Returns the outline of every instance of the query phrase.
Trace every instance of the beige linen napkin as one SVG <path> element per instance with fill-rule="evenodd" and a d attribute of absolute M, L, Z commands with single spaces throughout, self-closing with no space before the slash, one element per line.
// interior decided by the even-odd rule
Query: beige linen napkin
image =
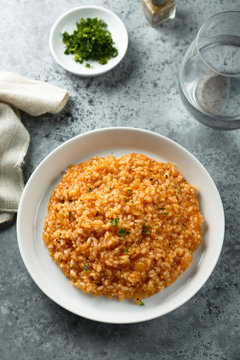
<path fill-rule="evenodd" d="M 21 168 L 21 165 L 28 148 L 30 138 L 28 132 L 21 122 L 18 110 L 19 109 L 33 116 L 38 116 L 48 112 L 54 114 L 62 110 L 68 99 L 68 92 L 65 90 L 44 82 L 30 80 L 13 73 L 4 71 L 0 71 L 0 225 L 13 219 L 14 215 L 18 209 L 18 205 L 24 185 Z"/>

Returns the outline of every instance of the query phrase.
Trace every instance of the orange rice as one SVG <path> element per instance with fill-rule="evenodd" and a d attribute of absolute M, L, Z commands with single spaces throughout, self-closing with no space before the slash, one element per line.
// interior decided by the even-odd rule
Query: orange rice
<path fill-rule="evenodd" d="M 109 156 L 103 158 L 95 157 L 86 162 L 70 167 L 66 170 L 62 180 L 53 192 L 48 205 L 48 214 L 45 221 L 43 239 L 48 248 L 50 255 L 66 276 L 71 279 L 73 285 L 82 290 L 95 296 L 104 295 L 111 298 L 116 296 L 120 300 L 131 298 L 137 303 L 142 303 L 141 299 L 151 296 L 174 282 L 184 270 L 190 266 L 193 253 L 198 247 L 202 241 L 202 234 L 201 225 L 203 220 L 196 195 L 196 188 L 188 183 L 174 165 L 170 163 L 160 163 L 141 154 L 129 154 L 117 158 Z"/>

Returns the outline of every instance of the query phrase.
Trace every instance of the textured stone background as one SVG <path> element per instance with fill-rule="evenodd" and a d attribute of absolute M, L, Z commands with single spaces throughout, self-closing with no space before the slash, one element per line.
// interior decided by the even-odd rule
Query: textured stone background
<path fill-rule="evenodd" d="M 222 10 L 240 9 L 240 0 L 178 0 L 177 17 L 173 23 L 167 23 L 156 30 L 151 28 L 141 11 L 139 0 L 123 1 L 98 0 L 90 1 L 58 0 L 1 0 L 0 29 L 1 68 L 16 72 L 30 78 L 46 81 L 69 89 L 71 99 L 61 114 L 55 116 L 47 115 L 35 119 L 22 113 L 22 121 L 31 134 L 31 142 L 24 166 L 25 182 L 41 160 L 58 145 L 77 134 L 98 128 L 112 126 L 134 126 L 154 131 L 173 139 L 193 153 L 207 169 L 215 181 L 223 201 L 226 217 L 226 235 L 220 259 L 211 277 L 199 292 L 186 304 L 168 315 L 145 323 L 126 325 L 111 325 L 96 323 L 74 315 L 58 306 L 45 296 L 33 282 L 23 264 L 18 249 L 15 225 L 0 232 L 0 360 L 81 359 L 88 360 L 115 359 L 168 360 L 173 359 L 196 360 L 209 359 L 240 360 L 240 354 L 240 284 L 240 245 L 239 241 L 240 227 L 240 130 L 223 132 L 205 127 L 193 119 L 185 110 L 180 100 L 177 85 L 177 77 L 180 63 L 186 50 L 202 22 L 211 15 Z M 49 52 L 48 39 L 50 29 L 57 17 L 70 8 L 89 3 L 106 7 L 117 13 L 125 23 L 129 33 L 130 42 L 127 55 L 117 68 L 103 76 L 95 78 L 80 78 L 66 72 L 55 63 Z"/>

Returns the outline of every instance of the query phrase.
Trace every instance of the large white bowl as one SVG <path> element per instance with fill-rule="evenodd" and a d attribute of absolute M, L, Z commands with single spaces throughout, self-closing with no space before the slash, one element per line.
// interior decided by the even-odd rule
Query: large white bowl
<path fill-rule="evenodd" d="M 56 21 L 51 30 L 49 40 L 49 44 L 52 55 L 58 64 L 68 71 L 81 76 L 94 76 L 102 74 L 114 68 L 123 58 L 127 50 L 128 44 L 128 34 L 125 26 L 119 17 L 110 10 L 97 6 L 83 6 L 72 9 L 65 13 Z M 74 62 L 74 55 L 64 55 L 65 45 L 62 41 L 62 35 L 66 30 L 70 35 L 76 27 L 76 23 L 80 21 L 81 18 L 88 18 L 86 17 L 94 18 L 96 17 L 105 21 L 108 26 L 108 30 L 111 32 L 114 45 L 118 51 L 118 55 L 114 58 L 110 59 L 107 64 L 103 65 L 100 64 L 96 61 L 86 61 L 93 67 L 89 68 L 84 67 L 86 62 L 81 64 Z"/>
<path fill-rule="evenodd" d="M 214 183 L 207 171 L 191 153 L 170 139 L 148 131 L 132 128 L 107 128 L 86 133 L 75 137 L 59 146 L 46 157 L 35 170 L 27 183 L 21 198 L 17 220 L 17 233 L 20 252 L 27 269 L 33 279 L 42 291 L 50 298 L 58 304 L 71 312 L 89 319 L 110 323 L 131 323 L 144 321 L 158 317 L 168 313 L 188 301 L 204 284 L 214 269 L 220 254 L 224 237 L 224 212 L 220 196 Z M 48 251 L 41 237 L 49 199 L 51 193 L 61 178 L 64 169 L 72 164 L 84 161 L 96 155 L 105 156 L 110 154 L 117 156 L 133 152 L 139 152 L 159 161 L 175 163 L 187 180 L 198 188 L 200 206 L 205 219 L 204 234 L 204 241 L 194 255 L 192 265 L 177 280 L 173 285 L 163 290 L 158 294 L 144 300 L 145 306 L 136 306 L 133 302 L 126 300 L 121 302 L 103 297 L 93 297 L 74 287 L 49 256 Z"/>

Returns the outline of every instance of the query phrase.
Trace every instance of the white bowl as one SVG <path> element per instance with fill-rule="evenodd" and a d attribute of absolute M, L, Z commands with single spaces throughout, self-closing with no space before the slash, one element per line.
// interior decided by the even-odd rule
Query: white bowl
<path fill-rule="evenodd" d="M 58 64 L 68 71 L 77 75 L 86 76 L 94 76 L 102 74 L 114 68 L 123 58 L 127 50 L 128 44 L 128 34 L 125 26 L 118 16 L 109 10 L 98 6 L 82 6 L 70 10 L 64 14 L 56 21 L 51 30 L 49 40 L 50 51 Z M 96 17 L 105 21 L 108 26 L 108 30 L 111 32 L 114 44 L 118 51 L 118 55 L 114 58 L 110 59 L 107 64 L 103 65 L 100 64 L 96 61 L 86 61 L 93 67 L 89 68 L 85 68 L 85 62 L 82 64 L 76 63 L 74 59 L 74 55 L 64 55 L 65 45 L 62 41 L 62 34 L 66 31 L 71 34 L 76 27 L 76 23 L 80 21 L 81 18 L 85 18 L 89 17 L 92 18 Z"/>
<path fill-rule="evenodd" d="M 158 317 L 168 313 L 188 301 L 203 285 L 212 273 L 220 254 L 224 237 L 224 215 L 222 203 L 216 187 L 208 172 L 192 154 L 179 145 L 165 137 L 145 130 L 130 128 L 107 128 L 86 133 L 75 137 L 59 146 L 46 157 L 35 170 L 26 185 L 20 201 L 17 220 L 17 233 L 20 252 L 27 269 L 35 282 L 46 295 L 62 307 L 76 314 L 89 319 L 110 323 L 131 323 L 144 321 Z M 190 267 L 178 278 L 174 284 L 151 297 L 144 299 L 145 306 L 138 306 L 127 300 L 120 302 L 114 299 L 109 299 L 102 296 L 96 297 L 86 294 L 74 287 L 52 260 L 42 239 L 43 227 L 50 195 L 60 180 L 64 169 L 72 164 L 84 161 L 96 155 L 101 156 L 112 155 L 117 156 L 133 152 L 139 152 L 159 161 L 175 163 L 188 182 L 198 187 L 200 205 L 206 224 L 204 231 L 204 241 L 195 253 Z"/>

